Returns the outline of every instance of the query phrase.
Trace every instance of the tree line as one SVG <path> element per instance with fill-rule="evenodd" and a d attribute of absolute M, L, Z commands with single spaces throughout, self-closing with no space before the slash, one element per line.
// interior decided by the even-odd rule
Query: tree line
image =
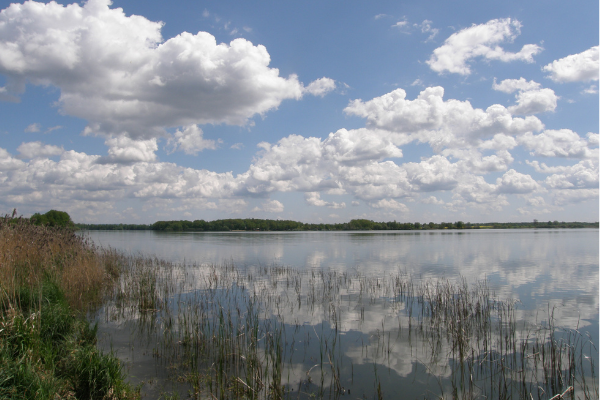
<path fill-rule="evenodd" d="M 158 221 L 150 225 L 140 224 L 74 224 L 77 228 L 87 230 L 149 230 L 175 232 L 212 232 L 235 231 L 333 231 L 356 230 L 421 230 L 444 229 L 509 229 L 532 228 L 598 228 L 598 222 L 591 223 L 583 222 L 562 222 L 556 221 L 540 222 L 536 220 L 529 222 L 511 222 L 505 223 L 499 222 L 473 223 L 460 221 L 435 223 L 405 222 L 377 222 L 365 219 L 356 219 L 343 223 L 304 223 L 296 221 L 284 220 L 253 219 L 221 219 L 212 221 L 198 220 L 191 221 L 183 220 Z"/>

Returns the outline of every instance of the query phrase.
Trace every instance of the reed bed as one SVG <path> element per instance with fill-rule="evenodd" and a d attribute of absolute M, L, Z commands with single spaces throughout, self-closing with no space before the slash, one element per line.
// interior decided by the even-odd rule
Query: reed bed
<path fill-rule="evenodd" d="M 402 398 L 505 399 L 598 399 L 597 349 L 590 339 L 578 330 L 556 327 L 552 309 L 548 308 L 540 323 L 517 318 L 518 302 L 497 298 L 486 282 L 423 280 L 402 273 L 376 277 L 355 273 L 319 270 L 300 270 L 284 266 L 176 265 L 156 259 L 132 256 L 127 259 L 121 277 L 101 311 L 104 319 L 114 324 L 135 321 L 135 343 L 151 348 L 155 362 L 175 384 L 173 394 L 162 393 L 165 398 L 181 396 L 199 399 L 247 399 L 377 398 Z"/>
<path fill-rule="evenodd" d="M 76 235 L 72 229 L 37 226 L 26 219 L 6 216 L 0 219 L 0 399 L 138 399 L 138 392 L 127 384 L 119 361 L 111 355 L 100 352 L 96 346 L 96 326 L 91 326 L 85 317 L 85 312 L 100 304 L 104 295 L 104 289 L 112 286 L 118 276 L 121 257 L 114 251 L 97 249 L 92 243 Z"/>

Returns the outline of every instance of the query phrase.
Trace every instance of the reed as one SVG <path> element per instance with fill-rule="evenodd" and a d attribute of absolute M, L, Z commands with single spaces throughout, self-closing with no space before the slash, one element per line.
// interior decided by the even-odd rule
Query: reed
<path fill-rule="evenodd" d="M 104 288 L 109 287 L 118 275 L 119 257 L 114 251 L 101 251 L 69 229 L 35 226 L 25 219 L 6 216 L 0 219 L 0 366 L 0 399 L 135 399 L 139 393 L 128 385 L 119 362 L 113 355 L 101 353 L 96 346 L 96 336 L 97 326 L 92 327 L 84 317 L 84 312 L 96 306 L 101 302 Z"/>
<path fill-rule="evenodd" d="M 149 343 L 160 343 L 157 360 L 171 367 L 178 381 L 187 383 L 192 398 L 238 399 L 329 398 L 336 399 L 348 394 L 369 398 L 392 398 L 398 392 L 397 381 L 403 378 L 394 367 L 408 354 L 412 370 L 406 379 L 431 380 L 433 384 L 423 383 L 415 398 L 451 398 L 548 399 L 558 394 L 574 398 L 589 399 L 598 397 L 598 377 L 595 368 L 596 346 L 577 330 L 556 327 L 550 307 L 543 324 L 519 319 L 519 302 L 497 298 L 486 282 L 423 280 L 404 274 L 376 277 L 354 273 L 318 270 L 301 270 L 279 266 L 249 266 L 241 269 L 231 265 L 177 265 L 131 257 L 126 263 L 116 291 L 103 310 L 107 321 L 135 320 Z M 138 297 L 147 292 L 154 293 L 153 312 L 148 315 Z M 152 283 L 140 278 L 151 269 Z M 138 289 L 142 281 L 146 288 Z M 357 379 L 357 367 L 362 375 Z"/>

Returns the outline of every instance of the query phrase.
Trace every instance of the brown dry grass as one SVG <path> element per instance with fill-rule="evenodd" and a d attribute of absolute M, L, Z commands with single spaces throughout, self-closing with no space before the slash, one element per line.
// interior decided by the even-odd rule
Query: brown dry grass
<path fill-rule="evenodd" d="M 82 309 L 101 300 L 102 289 L 119 274 L 119 257 L 116 252 L 97 248 L 87 239 L 83 238 L 70 229 L 34 225 L 26 218 L 10 218 L 8 215 L 0 219 L 0 305 L 17 298 L 17 290 L 24 286 L 34 290 L 41 285 L 44 278 L 49 278 L 59 285 L 73 308 Z"/>

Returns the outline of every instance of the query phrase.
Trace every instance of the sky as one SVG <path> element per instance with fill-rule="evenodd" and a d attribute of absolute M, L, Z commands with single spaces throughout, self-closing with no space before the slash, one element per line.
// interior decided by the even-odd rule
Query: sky
<path fill-rule="evenodd" d="M 597 1 L 374 1 L 172 1 L 90 0 L 82 2 L 0 2 L 0 212 L 27 216 L 52 209 L 67 211 L 76 223 L 151 223 L 158 220 L 242 218 L 288 219 L 305 222 L 338 223 L 360 218 L 382 221 L 420 222 L 599 221 L 599 94 L 599 5 Z"/>

